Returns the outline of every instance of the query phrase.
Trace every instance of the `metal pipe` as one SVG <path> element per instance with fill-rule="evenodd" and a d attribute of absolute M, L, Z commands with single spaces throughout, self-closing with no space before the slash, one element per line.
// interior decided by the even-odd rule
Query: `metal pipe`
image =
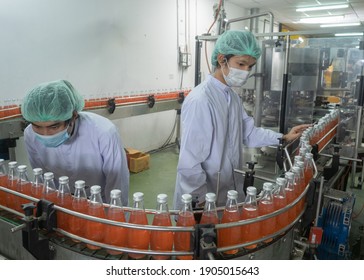
<path fill-rule="evenodd" d="M 275 238 L 275 237 L 279 236 L 290 228 L 300 219 L 303 214 L 305 210 L 304 208 L 299 215 L 288 225 L 272 234 L 266 236 L 255 240 L 244 243 L 242 243 L 232 246 L 223 247 L 217 248 L 217 252 L 221 252 L 229 250 L 236 249 L 259 243 L 271 238 Z"/>
<path fill-rule="evenodd" d="M 100 247 L 107 249 L 124 252 L 131 253 L 137 253 L 151 255 L 193 255 L 193 252 L 181 251 L 159 251 L 143 250 L 133 249 L 125 247 L 121 247 L 107 244 L 100 242 L 98 242 L 78 236 L 68 232 L 61 229 L 55 229 L 55 231 L 60 233 L 65 236 L 78 240 L 85 243 Z"/>
<path fill-rule="evenodd" d="M 362 160 L 361 159 L 353 158 L 346 157 L 342 156 L 340 156 L 340 159 L 353 161 L 356 162 L 362 162 Z M 327 157 L 331 158 L 334 156 L 330 154 L 319 153 L 317 154 L 323 157 Z"/>
<path fill-rule="evenodd" d="M 361 133 L 362 110 L 362 106 L 357 106 L 358 109 L 357 114 L 357 119 L 356 136 L 354 150 L 354 156 L 357 157 L 358 153 L 358 147 L 360 146 L 362 139 L 360 131 Z M 355 177 L 357 164 L 355 160 L 353 163 L 352 172 L 352 186 L 354 186 Z"/>
<path fill-rule="evenodd" d="M 319 191 L 318 202 L 316 212 L 315 224 L 314 222 L 315 227 L 317 227 L 321 204 L 322 195 L 324 182 L 324 178 L 325 177 L 321 176 L 320 183 L 320 187 Z"/>
<path fill-rule="evenodd" d="M 290 51 L 290 37 L 288 34 L 286 41 L 286 48 L 285 59 L 283 79 L 282 90 L 281 100 L 280 111 L 279 128 L 279 132 L 283 134 L 285 133 L 285 122 L 286 108 L 288 89 L 289 80 L 288 77 L 288 63 Z"/>
<path fill-rule="evenodd" d="M 350 32 L 350 33 L 355 32 L 363 32 L 363 30 L 361 26 L 359 27 L 351 27 L 333 28 L 329 28 L 314 30 L 298 31 L 278 32 L 273 32 L 273 31 L 269 33 L 268 32 L 255 34 L 256 37 L 264 37 L 283 36 L 302 35 L 319 35 L 319 34 L 323 35 L 327 34 L 328 35 L 332 35 L 339 32 L 341 33 Z"/>
<path fill-rule="evenodd" d="M 272 13 L 270 12 L 265 12 L 263 13 L 255 14 L 242 17 L 235 18 L 233 19 L 226 20 L 225 30 L 228 30 L 230 24 L 236 22 L 245 20 L 250 19 L 251 19 L 263 16 L 269 16 L 270 26 L 270 32 L 272 33 L 273 31 L 274 17 Z"/>

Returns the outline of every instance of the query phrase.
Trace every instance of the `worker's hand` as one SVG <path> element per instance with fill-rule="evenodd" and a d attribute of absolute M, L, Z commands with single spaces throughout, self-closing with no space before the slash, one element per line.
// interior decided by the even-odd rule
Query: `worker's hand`
<path fill-rule="evenodd" d="M 287 141 L 291 141 L 296 139 L 296 138 L 300 137 L 303 131 L 309 127 L 313 126 L 310 124 L 301 124 L 303 125 L 299 125 L 292 128 L 287 134 L 283 135 L 283 140 Z"/>

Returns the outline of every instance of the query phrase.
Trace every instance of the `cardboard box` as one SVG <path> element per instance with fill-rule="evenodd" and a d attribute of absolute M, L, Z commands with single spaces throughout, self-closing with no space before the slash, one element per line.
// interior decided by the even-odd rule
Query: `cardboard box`
<path fill-rule="evenodd" d="M 149 169 L 149 167 L 150 155 L 137 150 L 132 148 L 126 148 L 127 161 L 129 170 L 130 172 L 137 173 L 147 169 Z"/>

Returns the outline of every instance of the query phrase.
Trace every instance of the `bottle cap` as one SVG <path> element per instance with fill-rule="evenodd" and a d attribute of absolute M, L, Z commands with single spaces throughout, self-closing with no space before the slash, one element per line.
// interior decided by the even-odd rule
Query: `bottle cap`
<path fill-rule="evenodd" d="M 11 167 L 16 167 L 17 163 L 16 161 L 12 161 L 8 163 L 8 166 Z"/>
<path fill-rule="evenodd" d="M 20 165 L 17 167 L 18 171 L 22 172 L 20 171 L 26 171 L 27 170 L 27 166 L 25 165 Z"/>
<path fill-rule="evenodd" d="M 75 183 L 75 187 L 76 189 L 80 189 L 85 187 L 85 181 L 81 180 L 77 180 Z"/>
<path fill-rule="evenodd" d="M 227 194 L 227 198 L 230 199 L 237 199 L 238 196 L 238 192 L 235 190 L 229 190 Z"/>
<path fill-rule="evenodd" d="M 183 194 L 181 198 L 181 201 L 184 203 L 191 203 L 192 201 L 192 195 L 190 194 Z"/>
<path fill-rule="evenodd" d="M 276 179 L 276 183 L 281 185 L 285 185 L 287 181 L 288 180 L 284 178 L 280 178 L 280 177 Z"/>
<path fill-rule="evenodd" d="M 294 177 L 294 173 L 289 171 L 285 173 L 285 177 L 288 179 L 293 179 Z"/>
<path fill-rule="evenodd" d="M 91 185 L 90 192 L 92 194 L 96 194 L 101 192 L 101 186 L 97 185 L 93 185 L 92 187 Z"/>
<path fill-rule="evenodd" d="M 136 201 L 142 201 L 144 196 L 144 193 L 140 192 L 137 192 L 133 194 L 133 200 Z"/>
<path fill-rule="evenodd" d="M 301 168 L 297 166 L 293 166 L 292 168 L 292 172 L 295 174 L 300 174 L 301 170 Z"/>
<path fill-rule="evenodd" d="M 296 155 L 294 158 L 294 162 L 301 161 L 303 160 L 303 157 L 300 155 Z"/>
<path fill-rule="evenodd" d="M 265 182 L 264 184 L 263 182 L 263 190 L 268 190 L 268 191 L 273 189 L 273 184 L 269 182 Z"/>
<path fill-rule="evenodd" d="M 5 163 L 4 159 L 0 159 L 0 165 L 1 165 Z"/>
<path fill-rule="evenodd" d="M 215 202 L 216 200 L 216 194 L 214 193 L 206 193 L 205 198 L 206 201 L 209 202 Z"/>
<path fill-rule="evenodd" d="M 306 158 L 310 159 L 313 159 L 313 154 L 311 153 L 306 153 L 305 157 L 306 155 Z"/>
<path fill-rule="evenodd" d="M 61 184 L 65 184 L 69 182 L 69 177 L 67 176 L 61 176 L 59 179 L 59 183 Z"/>
<path fill-rule="evenodd" d="M 120 198 L 121 196 L 121 190 L 119 189 L 114 189 L 110 191 L 110 197 L 113 198 Z"/>
<path fill-rule="evenodd" d="M 249 187 L 247 187 L 247 194 L 254 195 L 256 195 L 257 191 L 257 189 L 255 187 L 251 186 Z"/>
<path fill-rule="evenodd" d="M 41 175 L 43 172 L 42 168 L 34 168 L 33 170 L 33 174 L 36 175 Z"/>
<path fill-rule="evenodd" d="M 167 198 L 168 198 L 167 194 L 158 194 L 157 198 L 157 202 L 160 203 L 165 203 L 167 202 Z"/>
<path fill-rule="evenodd" d="M 45 173 L 44 174 L 44 179 L 47 180 L 54 179 L 54 174 L 51 172 L 47 172 Z"/>

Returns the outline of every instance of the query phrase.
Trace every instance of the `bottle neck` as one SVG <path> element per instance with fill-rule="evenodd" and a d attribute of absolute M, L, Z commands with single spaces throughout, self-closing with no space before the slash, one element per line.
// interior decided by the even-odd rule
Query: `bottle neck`
<path fill-rule="evenodd" d="M 90 201 L 90 203 L 97 204 L 102 204 L 103 202 L 102 203 L 102 198 L 100 193 L 95 193 L 97 194 L 91 194 Z"/>
<path fill-rule="evenodd" d="M 114 207 L 116 208 L 117 207 L 121 208 L 122 206 L 121 198 L 111 198 L 110 204 L 110 208 L 114 208 Z"/>
<path fill-rule="evenodd" d="M 204 207 L 204 212 L 216 212 L 216 206 L 215 202 L 206 202 L 205 206 Z"/>
<path fill-rule="evenodd" d="M 271 190 L 264 190 L 260 201 L 268 201 L 273 202 L 273 195 Z"/>
<path fill-rule="evenodd" d="M 44 188 L 46 192 L 58 191 L 57 190 L 53 179 L 48 179 L 46 180 L 45 180 L 44 184 Z"/>
<path fill-rule="evenodd" d="M 85 189 L 83 188 L 77 188 L 75 189 L 74 198 L 77 199 L 86 199 L 87 197 L 85 191 Z"/>
<path fill-rule="evenodd" d="M 158 203 L 156 207 L 157 214 L 158 213 L 168 213 L 169 211 L 167 203 Z"/>
<path fill-rule="evenodd" d="M 14 179 L 15 178 L 17 174 L 16 173 L 16 169 L 14 168 L 9 168 L 8 174 L 8 178 L 10 179 Z"/>
<path fill-rule="evenodd" d="M 184 203 L 181 208 L 180 212 L 192 212 L 192 204 L 190 203 Z"/>
<path fill-rule="evenodd" d="M 238 210 L 238 206 L 237 201 L 238 200 L 234 199 L 229 198 L 227 201 L 225 208 L 226 209 L 230 211 L 236 211 Z"/>
<path fill-rule="evenodd" d="M 37 175 L 34 177 L 34 185 L 44 184 L 42 183 L 44 183 L 43 178 L 41 174 Z"/>
<path fill-rule="evenodd" d="M 255 195 L 251 195 L 249 193 L 246 197 L 244 204 L 257 204 L 257 200 Z"/>
<path fill-rule="evenodd" d="M 133 204 L 133 208 L 136 210 L 143 210 L 144 212 L 144 201 L 142 200 L 140 201 L 134 201 Z"/>
<path fill-rule="evenodd" d="M 69 194 L 70 192 L 69 185 L 66 183 L 62 184 L 61 185 L 60 183 L 58 192 L 64 194 Z"/>
<path fill-rule="evenodd" d="M 21 171 L 18 176 L 18 180 L 21 181 L 29 181 L 28 176 L 26 171 Z"/>

